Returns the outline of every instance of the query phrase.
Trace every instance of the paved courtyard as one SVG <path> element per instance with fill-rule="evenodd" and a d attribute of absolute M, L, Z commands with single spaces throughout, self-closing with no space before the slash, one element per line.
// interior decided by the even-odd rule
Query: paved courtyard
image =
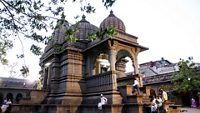
<path fill-rule="evenodd" d="M 181 109 L 185 111 L 180 113 L 200 113 L 200 108 L 188 108 L 190 107 L 186 108 L 184 107 Z"/>

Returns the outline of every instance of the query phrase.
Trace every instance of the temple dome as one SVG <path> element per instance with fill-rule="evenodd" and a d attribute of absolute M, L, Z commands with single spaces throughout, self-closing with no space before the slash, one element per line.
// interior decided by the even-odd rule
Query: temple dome
<path fill-rule="evenodd" d="M 87 35 L 88 37 L 88 34 L 97 32 L 99 30 L 98 27 L 97 27 L 89 22 L 85 19 L 86 17 L 87 16 L 83 15 L 81 20 L 79 21 L 78 26 L 78 30 L 76 34 L 76 36 L 78 39 L 79 40 L 88 40 Z M 71 26 L 74 27 L 74 26 L 75 25 Z"/>
<path fill-rule="evenodd" d="M 111 10 L 109 16 L 102 21 L 100 25 L 100 29 L 103 30 L 104 30 L 108 27 L 115 27 L 116 29 L 116 30 L 120 31 L 125 32 L 125 26 L 122 20 L 117 17 L 113 14 L 113 10 L 112 12 Z"/>
<path fill-rule="evenodd" d="M 56 42 L 60 44 L 61 44 L 65 41 L 66 33 L 67 29 L 69 29 L 69 25 L 68 21 L 64 20 L 63 22 L 63 20 L 59 20 L 57 23 L 57 26 L 53 34 L 54 42 Z"/>
<path fill-rule="evenodd" d="M 64 43 L 66 35 L 67 28 L 68 30 L 69 28 L 69 24 L 67 20 L 66 20 L 61 19 L 57 21 L 57 24 L 55 28 L 53 33 L 52 34 L 52 38 L 49 42 L 45 48 L 45 51 L 47 51 L 51 48 L 53 48 L 51 47 L 55 44 L 60 44 Z"/>

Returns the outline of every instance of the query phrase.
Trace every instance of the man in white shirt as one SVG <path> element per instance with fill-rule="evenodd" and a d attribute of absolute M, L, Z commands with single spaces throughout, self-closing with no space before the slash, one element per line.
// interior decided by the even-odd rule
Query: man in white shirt
<path fill-rule="evenodd" d="M 159 91 L 162 97 L 163 102 L 163 106 L 162 107 L 163 111 L 160 113 L 166 113 L 167 112 L 167 108 L 166 108 L 165 104 L 168 99 L 168 97 L 167 92 L 162 89 L 159 89 Z"/>
<path fill-rule="evenodd" d="M 133 87 L 136 92 L 137 90 L 137 94 L 140 94 L 139 83 L 134 77 L 134 80 Z"/>
<path fill-rule="evenodd" d="M 106 104 L 107 104 L 107 98 L 103 96 L 103 94 L 100 95 L 100 100 L 101 100 L 98 104 L 98 109 L 101 110 L 102 110 L 102 106 Z"/>
<path fill-rule="evenodd" d="M 158 95 L 156 99 L 156 101 L 159 113 L 162 113 L 163 109 L 163 101 L 160 95 Z"/>
<path fill-rule="evenodd" d="M 11 106 L 12 103 L 10 99 L 9 98 L 7 102 L 7 99 L 5 99 L 3 105 L 1 107 L 1 113 L 10 113 L 12 107 Z"/>

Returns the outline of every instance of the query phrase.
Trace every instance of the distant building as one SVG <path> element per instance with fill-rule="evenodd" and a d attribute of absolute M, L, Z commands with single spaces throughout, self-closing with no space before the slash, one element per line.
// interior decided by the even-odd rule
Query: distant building
<path fill-rule="evenodd" d="M 171 79 L 173 75 L 174 72 L 178 72 L 179 70 L 179 68 L 178 63 L 172 63 L 169 61 L 162 58 L 161 60 L 153 61 L 148 62 L 140 64 L 139 70 L 140 72 L 143 76 L 143 82 L 144 86 L 147 86 L 151 88 L 152 89 L 150 89 L 152 93 L 151 95 L 154 95 L 155 92 L 156 96 L 160 87 L 166 87 L 171 85 L 172 83 Z M 190 106 L 190 97 L 189 93 L 184 94 L 180 94 L 173 90 L 167 90 L 167 91 L 169 95 L 169 99 L 177 104 L 180 104 L 186 106 Z M 200 97 L 198 97 L 198 91 L 194 91 L 193 94 L 193 95 L 197 101 L 197 102 L 199 106 L 199 101 Z M 200 69 L 200 63 L 195 63 L 194 67 L 198 72 Z"/>
<path fill-rule="evenodd" d="M 0 77 L 0 105 L 3 104 L 3 100 L 6 99 L 10 99 L 14 104 L 19 102 L 21 99 L 25 99 L 30 98 L 30 94 L 31 90 L 36 88 L 36 81 L 31 82 L 28 80 L 24 79 L 12 78 Z"/>
<path fill-rule="evenodd" d="M 173 63 L 169 61 L 164 59 L 165 58 L 161 58 L 161 60 L 152 61 L 140 64 L 139 65 L 139 70 L 142 75 L 144 75 L 144 77 L 152 76 L 156 75 L 167 74 L 165 73 L 170 73 L 174 72 L 179 71 L 179 68 L 177 63 Z M 194 67 L 196 68 L 200 67 L 200 63 L 195 63 Z"/>
<path fill-rule="evenodd" d="M 166 60 L 163 58 L 161 60 L 153 61 L 148 62 L 140 64 L 139 67 L 140 65 L 139 69 L 140 73 L 144 75 L 144 77 L 158 75 L 168 73 L 174 72 L 179 70 L 178 67 L 177 63 L 171 63 L 170 61 Z"/>
<path fill-rule="evenodd" d="M 12 78 L 8 77 L 10 78 L 4 77 L 0 77 L 0 88 L 28 88 L 29 89 L 33 88 L 36 83 L 36 81 L 30 82 L 29 80 L 25 79 Z"/>

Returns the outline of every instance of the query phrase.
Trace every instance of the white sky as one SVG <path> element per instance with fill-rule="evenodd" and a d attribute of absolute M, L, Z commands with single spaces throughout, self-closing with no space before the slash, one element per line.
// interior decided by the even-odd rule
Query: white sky
<path fill-rule="evenodd" d="M 200 6 L 200 0 L 129 0 L 125 2 L 125 0 L 117 0 L 112 9 L 115 15 L 123 21 L 126 27 L 126 32 L 130 34 L 138 37 L 139 44 L 149 48 L 147 51 L 140 53 L 138 58 L 140 63 L 151 61 L 159 60 L 163 57 L 168 60 L 174 63 L 179 61 L 180 58 L 186 59 L 190 56 L 193 56 L 195 62 L 200 62 Z M 86 19 L 91 23 L 99 27 L 100 23 L 108 16 L 111 9 L 106 10 L 102 5 L 100 0 L 96 4 L 97 0 L 93 1 L 97 10 L 95 14 L 89 15 L 86 14 Z M 30 74 L 31 74 L 29 78 L 34 79 L 38 78 L 38 73 L 40 69 L 39 65 L 39 57 L 34 56 L 30 54 L 28 46 L 24 45 L 26 50 L 25 56 L 26 58 L 26 63 L 30 69 Z M 66 18 L 68 21 L 73 23 L 74 21 L 73 17 L 77 14 L 83 15 L 79 11 L 79 6 L 74 6 L 77 4 L 69 4 L 66 6 L 67 14 L 66 12 L 67 17 Z M 16 48 L 10 52 L 9 57 L 11 59 L 10 64 L 13 64 L 13 62 L 18 62 L 18 66 L 22 67 L 20 63 L 14 57 L 13 53 L 21 50 L 20 45 L 19 48 Z M 0 65 L 0 76 L 7 76 L 11 75 L 8 72 L 9 68 L 4 66 Z"/>

